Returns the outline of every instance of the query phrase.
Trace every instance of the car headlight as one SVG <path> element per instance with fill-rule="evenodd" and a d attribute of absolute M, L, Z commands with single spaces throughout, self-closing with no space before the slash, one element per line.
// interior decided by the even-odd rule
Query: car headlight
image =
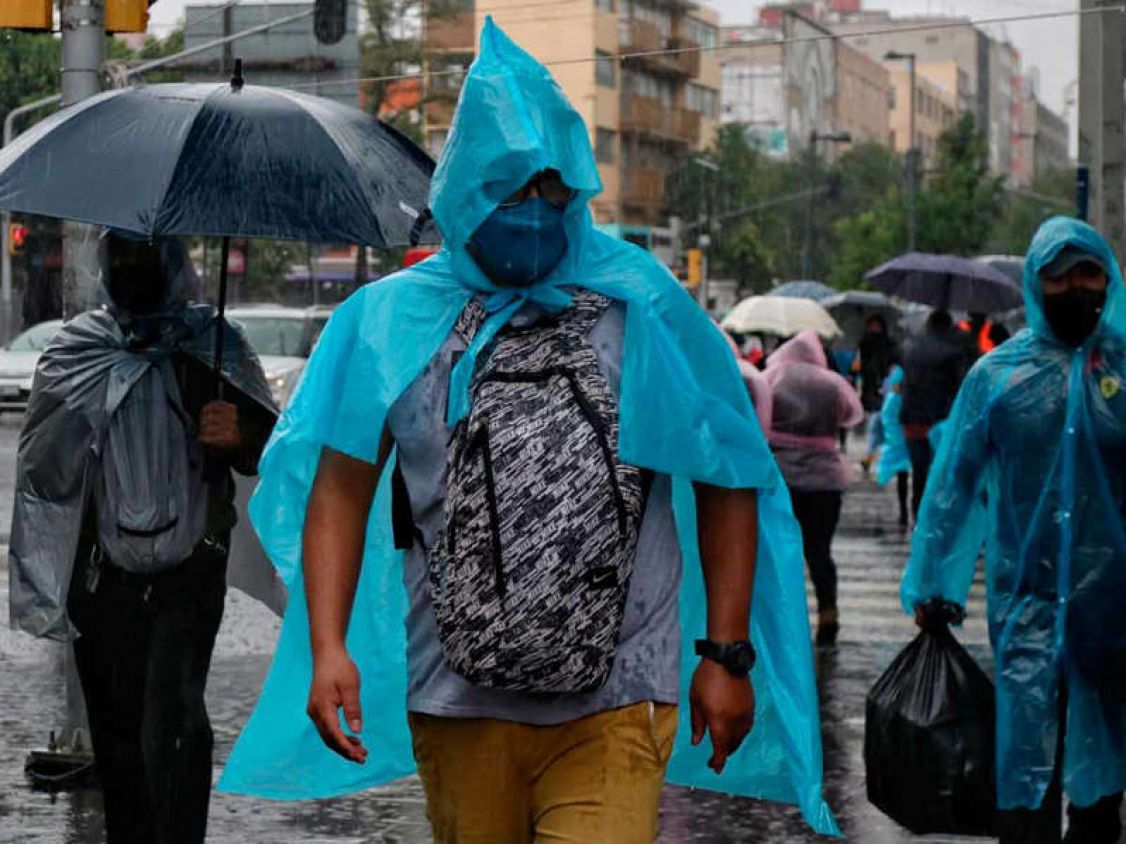
<path fill-rule="evenodd" d="M 267 376 L 267 382 L 273 397 L 279 407 L 284 407 L 298 380 L 301 373 L 301 369 L 292 369 L 274 373 Z"/>

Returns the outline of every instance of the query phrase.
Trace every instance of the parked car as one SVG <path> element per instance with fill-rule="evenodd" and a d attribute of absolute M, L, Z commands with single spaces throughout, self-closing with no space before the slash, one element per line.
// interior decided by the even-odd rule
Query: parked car
<path fill-rule="evenodd" d="M 7 346 L 0 350 L 0 411 L 24 411 L 27 407 L 36 366 L 42 353 L 63 324 L 61 320 L 50 320 L 31 327 L 14 338 Z"/>
<path fill-rule="evenodd" d="M 294 308 L 277 305 L 241 305 L 227 309 L 226 317 L 244 330 L 251 345 L 260 357 L 273 395 L 279 406 L 284 406 L 299 380 L 311 352 L 331 313 L 331 307 Z"/>

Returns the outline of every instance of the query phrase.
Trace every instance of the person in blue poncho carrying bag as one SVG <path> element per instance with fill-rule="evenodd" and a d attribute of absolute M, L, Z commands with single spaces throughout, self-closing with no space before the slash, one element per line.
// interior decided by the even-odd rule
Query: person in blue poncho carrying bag
<path fill-rule="evenodd" d="M 656 838 L 658 799 L 666 772 L 676 782 L 797 803 L 817 830 L 837 832 L 821 794 L 820 742 L 798 532 L 783 485 L 726 342 L 707 317 L 648 253 L 594 231 L 587 203 L 601 189 L 586 128 L 548 73 L 488 20 L 432 185 L 431 206 L 446 243 L 441 253 L 353 296 L 331 319 L 265 454 L 251 515 L 291 594 L 271 677 L 219 785 L 226 790 L 287 798 L 339 795 L 407 774 L 418 767 L 436 840 L 646 842 Z"/>
<path fill-rule="evenodd" d="M 904 609 L 925 615 L 932 598 L 964 605 L 980 548 L 985 544 L 990 633 L 996 660 L 996 775 L 1000 841 L 1025 844 L 1060 841 L 1062 795 L 1070 799 L 1068 842 L 1111 844 L 1119 840 L 1121 795 L 1126 786 L 1126 444 L 1126 291 L 1119 266 L 1106 241 L 1089 224 L 1057 217 L 1043 224 L 1029 247 L 1023 284 L 1029 327 L 977 362 L 966 378 L 947 423 L 922 509 L 902 587 Z"/>

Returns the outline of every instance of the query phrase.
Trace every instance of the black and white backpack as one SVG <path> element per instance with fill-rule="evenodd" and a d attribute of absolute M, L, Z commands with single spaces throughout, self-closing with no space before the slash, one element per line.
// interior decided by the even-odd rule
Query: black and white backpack
<path fill-rule="evenodd" d="M 642 471 L 620 461 L 617 447 L 619 423 L 618 403 L 603 374 L 588 335 L 611 300 L 579 290 L 570 308 L 524 327 L 507 326 L 482 353 L 471 383 L 472 409 L 451 435 L 444 526 L 429 552 L 430 581 L 439 635 L 447 661 L 461 675 L 481 686 L 528 692 L 584 692 L 602 687 L 610 673 L 619 639 L 645 498 Z M 455 328 L 469 344 L 487 315 L 475 300 L 463 312 Z"/>

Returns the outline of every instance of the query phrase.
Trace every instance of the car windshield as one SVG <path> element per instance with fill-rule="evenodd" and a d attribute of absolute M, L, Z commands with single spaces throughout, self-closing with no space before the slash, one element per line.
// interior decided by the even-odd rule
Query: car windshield
<path fill-rule="evenodd" d="M 305 317 L 283 317 L 240 314 L 229 318 L 244 330 L 253 349 L 259 356 L 276 356 L 299 357 L 307 356 L 308 350 L 305 341 Z"/>
<path fill-rule="evenodd" d="M 59 321 L 48 321 L 34 326 L 16 337 L 7 348 L 11 351 L 18 352 L 42 352 L 50 342 L 63 324 Z"/>

